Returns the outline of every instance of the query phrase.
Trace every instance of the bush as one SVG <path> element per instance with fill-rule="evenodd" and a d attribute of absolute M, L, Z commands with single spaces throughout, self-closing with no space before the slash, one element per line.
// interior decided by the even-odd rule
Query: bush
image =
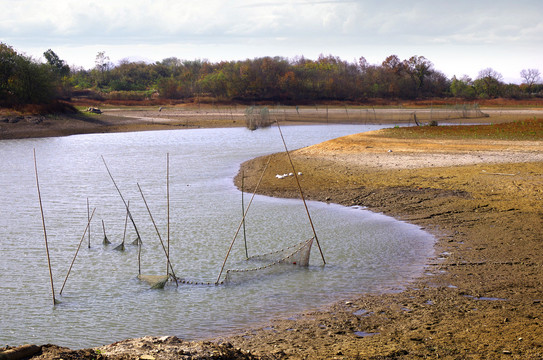
<path fill-rule="evenodd" d="M 58 96 L 58 92 L 62 87 L 57 76 L 53 72 L 51 66 L 45 64 L 41 64 L 30 57 L 19 54 L 6 44 L 0 43 L 0 98 L 4 106 L 13 106 L 27 104 L 42 104 L 50 102 Z"/>

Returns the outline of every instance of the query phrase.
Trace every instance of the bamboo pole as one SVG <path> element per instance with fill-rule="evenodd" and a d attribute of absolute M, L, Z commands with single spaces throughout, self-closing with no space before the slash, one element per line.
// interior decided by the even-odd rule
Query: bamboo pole
<path fill-rule="evenodd" d="M 123 250 L 124 248 L 124 247 L 126 236 L 127 227 L 128 219 L 129 210 L 128 209 L 130 204 L 130 200 L 129 200 L 127 205 L 127 209 L 125 217 L 125 222 L 123 236 L 122 242 L 123 246 Z"/>
<path fill-rule="evenodd" d="M 134 220 L 127 204 L 127 203 L 124 198 L 111 173 L 103 156 L 101 156 L 102 159 L 108 173 L 123 202 L 126 208 L 127 212 L 128 215 L 133 225 L 137 235 L 138 241 L 138 272 L 141 276 L 141 254 L 142 240 Z"/>
<path fill-rule="evenodd" d="M 312 229 L 314 234 L 314 237 L 317 243 L 322 258 L 324 265 L 326 262 L 317 236 L 316 231 L 311 218 L 307 204 L 305 200 L 298 176 L 293 163 L 285 141 L 278 120 L 277 122 L 277 126 L 279 130 L 282 141 L 290 163 L 292 168 L 293 172 L 300 194 L 302 200 L 309 220 Z"/>
<path fill-rule="evenodd" d="M 125 250 L 125 245 L 124 247 L 125 242 L 126 234 L 128 219 L 128 210 L 126 213 L 124 227 L 123 238 L 121 244 L 115 247 L 114 250 L 123 251 Z M 128 208 L 130 204 L 130 201 L 128 201 Z"/>
<path fill-rule="evenodd" d="M 36 182 L 39 201 L 42 220 L 43 231 L 44 235 L 45 245 L 47 257 L 49 272 L 51 287 L 53 303 L 53 307 L 57 303 L 55 297 L 55 293 L 54 288 L 52 271 L 50 258 L 48 244 L 46 228 L 43 209 L 39 184 L 38 173 L 37 167 L 36 152 L 34 148 L 34 165 L 36 178 Z"/>
<path fill-rule="evenodd" d="M 77 256 L 88 229 L 90 228 L 90 222 L 95 212 L 96 208 L 94 208 L 89 218 L 88 216 L 88 221 L 83 234 L 80 241 L 75 254 L 72 261 L 65 278 L 63 284 L 59 293 L 59 295 L 63 293 L 62 292 L 65 286 L 67 280 L 72 268 Z"/>
<path fill-rule="evenodd" d="M 167 153 L 167 177 L 166 181 L 167 185 L 167 256 L 169 260 L 170 252 L 170 199 L 169 178 L 169 153 Z M 168 277 L 169 275 L 169 271 L 168 262 L 166 265 L 166 273 Z"/>
<path fill-rule="evenodd" d="M 90 224 L 90 213 L 89 200 L 87 196 L 87 210 L 88 220 Z M 91 246 L 91 240 L 90 231 L 90 227 L 89 225 L 88 232 L 88 247 L 90 250 Z"/>
<path fill-rule="evenodd" d="M 168 251 L 167 251 L 161 236 L 157 226 L 152 215 L 143 193 L 139 184 L 137 184 L 137 185 L 149 214 L 155 229 L 158 236 L 161 244 L 166 256 L 167 260 L 167 265 L 171 271 L 172 276 L 174 277 L 176 284 L 177 285 L 178 285 L 178 281 L 173 269 L 173 267 L 170 261 L 169 255 Z"/>
<path fill-rule="evenodd" d="M 271 155 L 270 155 L 259 180 L 255 188 L 248 205 L 239 224 L 231 243 L 224 260 L 216 282 L 215 285 L 218 285 L 225 265 L 230 253 L 239 232 L 245 219 L 249 209 L 256 194 L 256 192 L 263 178 L 265 172 L 271 160 Z"/>
<path fill-rule="evenodd" d="M 246 257 L 247 259 L 249 258 L 248 253 L 247 243 L 246 234 L 245 217 L 244 216 L 245 212 L 244 199 L 244 173 L 242 170 L 241 190 L 241 203 L 242 207 L 243 227 L 243 231 L 245 250 Z"/>

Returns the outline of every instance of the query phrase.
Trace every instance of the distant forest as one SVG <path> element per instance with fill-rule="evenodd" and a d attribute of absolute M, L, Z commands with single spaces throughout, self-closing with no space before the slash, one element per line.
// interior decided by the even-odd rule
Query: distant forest
<path fill-rule="evenodd" d="M 155 63 L 135 62 L 124 60 L 115 65 L 111 63 L 109 58 L 103 51 L 97 54 L 94 68 L 70 67 L 50 49 L 43 54 L 45 61 L 41 61 L 18 52 L 7 44 L 0 43 L 0 106 L 16 106 L 22 104 L 40 104 L 84 94 L 97 99 L 140 100 L 154 98 L 183 100 L 212 98 L 217 101 L 234 101 L 243 102 L 270 101 L 286 103 L 300 103 L 327 101 L 346 101 L 363 102 L 368 99 L 378 98 L 389 99 L 460 98 L 469 100 L 501 97 L 519 99 L 543 97 L 543 86 L 540 72 L 536 69 L 525 69 L 520 72 L 523 81 L 521 85 L 504 83 L 502 75 L 491 68 L 482 69 L 475 80 L 467 77 L 449 79 L 423 56 L 414 56 L 404 60 L 395 55 L 390 55 L 380 64 L 369 64 L 363 56 L 356 62 L 348 62 L 331 55 L 312 60 L 301 57 L 290 59 L 282 57 L 265 57 L 236 61 L 224 61 L 213 63 L 206 60 L 183 60 L 173 57 Z"/>

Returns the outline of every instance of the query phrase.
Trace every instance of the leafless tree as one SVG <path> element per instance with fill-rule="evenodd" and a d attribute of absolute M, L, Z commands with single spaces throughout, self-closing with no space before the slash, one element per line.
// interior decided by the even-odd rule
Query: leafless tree
<path fill-rule="evenodd" d="M 520 74 L 525 83 L 528 87 L 530 89 L 536 84 L 540 82 L 541 80 L 541 75 L 539 70 L 537 69 L 523 69 Z"/>

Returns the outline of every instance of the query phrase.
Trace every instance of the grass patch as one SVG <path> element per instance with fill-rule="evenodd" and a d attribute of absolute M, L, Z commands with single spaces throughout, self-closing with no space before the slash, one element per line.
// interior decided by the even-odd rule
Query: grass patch
<path fill-rule="evenodd" d="M 543 119 L 531 119 L 505 123 L 482 125 L 458 125 L 436 126 L 406 127 L 396 127 L 383 130 L 382 136 L 406 139 L 483 139 L 506 140 L 543 140 Z"/>

